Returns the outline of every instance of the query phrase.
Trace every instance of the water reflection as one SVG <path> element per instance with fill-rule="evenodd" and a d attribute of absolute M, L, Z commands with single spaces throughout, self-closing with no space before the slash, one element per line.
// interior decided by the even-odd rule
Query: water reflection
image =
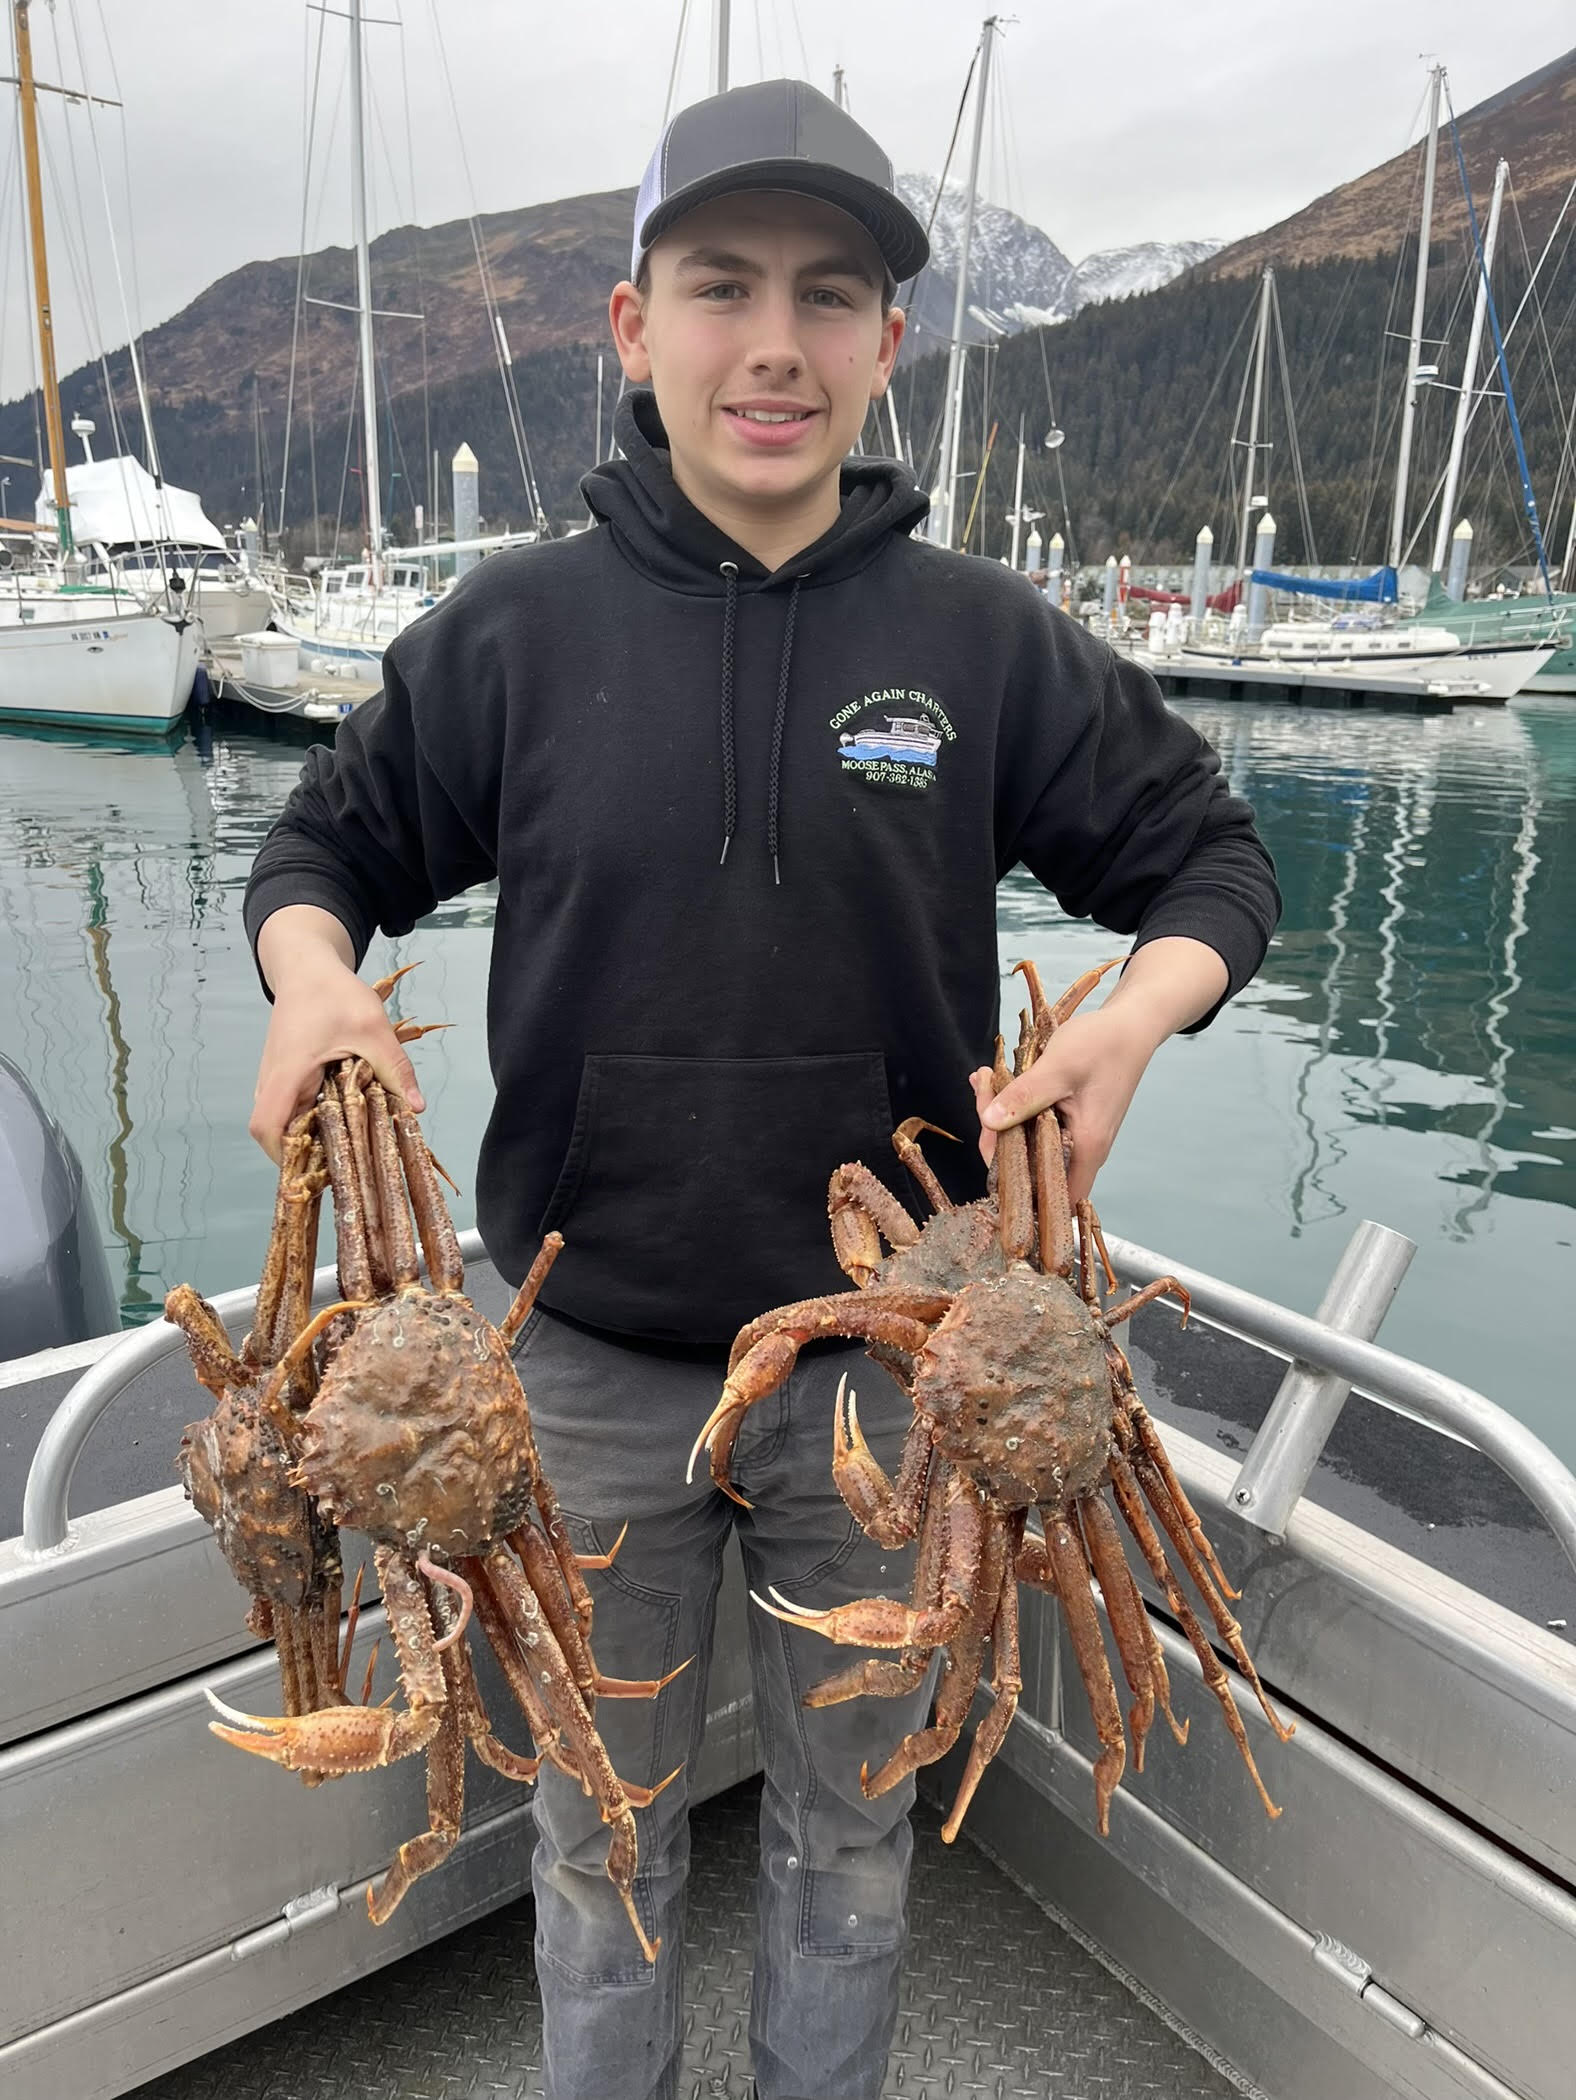
<path fill-rule="evenodd" d="M 1553 1308 L 1576 1284 L 1576 1120 L 1572 814 L 1576 807 L 1576 709 L 1557 701 L 1429 719 L 1348 717 L 1218 704 L 1183 708 L 1220 750 L 1233 783 L 1254 801 L 1278 863 L 1287 911 L 1261 980 L 1199 1042 L 1170 1045 L 1152 1070 L 1100 1185 L 1101 1202 L 1119 1230 L 1310 1311 L 1356 1222 L 1372 1216 L 1410 1234 L 1421 1250 L 1384 1331 L 1386 1341 L 1481 1386 L 1576 1460 Z M 1060 981 L 1106 951 L 1101 935 L 1063 921 L 1024 877 L 1003 892 L 1002 965 L 1029 951 Z"/>
<path fill-rule="evenodd" d="M 1576 1086 L 1574 1079 L 1576 708 L 1556 701 L 1421 720 L 1200 703 L 1183 709 L 1217 745 L 1234 784 L 1254 800 L 1280 870 L 1287 912 L 1262 980 L 1201 1040 L 1170 1045 L 1147 1080 L 1099 1193 L 1115 1229 L 1310 1310 L 1352 1228 L 1369 1215 L 1409 1233 L 1421 1247 L 1384 1338 L 1488 1390 L 1576 1461 L 1576 1428 L 1564 1421 L 1565 1359 L 1546 1308 L 1576 1285 Z M 78 736 L 0 735 L 0 1044 L 26 1072 L 81 1151 L 128 1319 L 147 1318 L 175 1279 L 217 1291 L 256 1275 L 272 1201 L 272 1169 L 244 1134 L 265 1018 L 240 922 L 247 867 L 302 762 L 301 733 L 217 724 L 196 740 L 123 748 Z M 456 900 L 402 941 L 377 943 L 371 966 L 426 965 L 398 988 L 403 1012 L 457 1023 L 418 1051 L 436 1144 L 467 1191 L 491 1100 L 483 1021 L 493 898 L 485 889 Z M 1000 893 L 1001 964 L 1028 953 L 1059 983 L 1112 951 L 1111 936 L 1070 922 L 1021 874 Z"/>

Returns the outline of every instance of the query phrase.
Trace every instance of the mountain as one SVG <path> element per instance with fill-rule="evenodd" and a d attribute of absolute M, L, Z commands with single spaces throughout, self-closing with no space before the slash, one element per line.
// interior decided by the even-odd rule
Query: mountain
<path fill-rule="evenodd" d="M 964 340 L 980 342 L 1022 325 L 1018 310 L 1059 311 L 1062 292 L 1074 273 L 1074 264 L 1046 234 L 1011 211 L 981 199 L 976 204 L 970 254 L 970 284 Z M 962 186 L 948 183 L 932 220 L 937 190 L 935 177 L 905 173 L 898 178 L 898 191 L 922 224 L 930 225 L 931 261 L 921 276 L 909 308 L 912 351 L 922 353 L 950 340 L 967 196 Z"/>
<path fill-rule="evenodd" d="M 1214 254 L 1221 244 L 1215 241 L 1151 242 L 1096 252 L 1075 265 L 1045 233 L 1008 209 L 982 200 L 977 203 L 972 241 L 965 341 L 979 341 L 1069 318 L 1091 302 L 1152 290 Z M 911 350 L 923 354 L 950 339 L 966 199 L 963 186 L 948 183 L 931 227 L 932 258 L 910 307 Z M 924 224 L 929 222 L 938 184 L 932 175 L 904 174 L 897 179 L 901 195 Z"/>
<path fill-rule="evenodd" d="M 1508 159 L 1516 206 L 1526 242 L 1536 255 L 1576 174 L 1576 53 L 1574 49 L 1469 109 L 1458 121 L 1461 146 L 1481 222 L 1498 157 Z M 1256 273 L 1267 263 L 1305 263 L 1393 254 L 1415 230 L 1423 146 L 1420 142 L 1380 166 L 1331 191 L 1269 229 L 1223 248 L 1208 265 L 1212 277 Z M 1442 116 L 1432 237 L 1458 248 L 1471 237 L 1447 119 Z"/>
<path fill-rule="evenodd" d="M 964 446 L 992 421 L 1043 430 L 1052 418 L 1047 382 L 1067 441 L 1059 453 L 1030 452 L 1029 502 L 1060 520 L 1064 484 L 1076 552 L 1098 560 L 1121 545 L 1167 560 L 1186 554 L 1201 523 L 1232 548 L 1232 428 L 1255 271 L 1275 259 L 1307 494 L 1306 522 L 1295 494 L 1278 374 L 1271 382 L 1270 490 L 1283 558 L 1377 560 L 1398 392 L 1397 287 L 1418 160 L 1416 147 L 1257 236 L 1208 255 L 1209 243 L 1151 243 L 1072 261 L 1044 232 L 989 202 L 979 208 L 969 304 L 1001 340 L 990 363 L 990 405 L 971 392 Z M 448 456 L 465 439 L 482 459 L 482 508 L 490 526 L 524 521 L 525 495 L 476 271 L 470 222 L 395 230 L 372 244 L 375 305 L 429 319 L 380 321 L 378 345 L 392 523 L 406 533 L 414 501 L 433 511 L 428 475 L 436 451 L 445 511 Z M 578 514 L 577 479 L 594 452 L 597 351 L 605 345 L 605 293 L 626 267 L 632 193 L 618 190 L 495 214 L 479 222 L 504 320 L 535 475 L 555 520 Z M 228 519 L 258 505 L 259 484 L 278 498 L 298 265 L 291 257 L 234 271 L 144 340 L 166 474 Z M 1576 51 L 1464 113 L 1462 146 L 1480 205 L 1499 151 L 1510 157 L 1524 240 L 1502 240 L 1495 290 L 1508 320 L 1576 169 Z M 354 316 L 312 303 L 302 309 L 288 467 L 291 517 L 345 518 L 355 539 Z M 1546 368 L 1576 336 L 1576 247 L 1554 248 L 1536 312 L 1513 346 L 1518 400 L 1535 486 L 1562 539 L 1572 489 L 1559 481 L 1566 381 Z M 944 361 L 931 355 L 950 329 L 962 196 L 948 188 L 936 217 L 935 263 L 920 280 L 898 382 L 899 418 L 926 476 L 932 469 Z M 1480 557 L 1525 558 L 1527 538 L 1499 407 L 1490 401 L 1472 428 L 1465 485 Z M 1425 331 L 1448 378 L 1460 369 L 1470 260 L 1447 133 Z M 1442 464 L 1453 397 L 1430 387 L 1419 405 L 1412 508 L 1420 512 Z M 302 280 L 311 300 L 352 300 L 351 256 L 332 248 L 307 259 Z M 65 413 L 92 416 L 107 450 L 112 428 L 96 366 L 64 382 Z M 997 450 L 979 515 L 989 548 L 1004 538 L 1006 449 Z M 0 409 L 0 452 L 32 456 L 35 405 L 25 400 Z M 902 177 L 910 203 L 928 217 L 934 180 Z M 133 399 L 125 355 L 109 359 L 117 404 Z M 618 377 L 608 356 L 607 404 Z"/>
<path fill-rule="evenodd" d="M 1095 252 L 1075 268 L 1063 292 L 1063 312 L 1056 318 L 1068 318 L 1090 304 L 1106 300 L 1126 298 L 1157 289 L 1214 255 L 1224 244 L 1214 239 L 1176 242 L 1150 242 Z"/>

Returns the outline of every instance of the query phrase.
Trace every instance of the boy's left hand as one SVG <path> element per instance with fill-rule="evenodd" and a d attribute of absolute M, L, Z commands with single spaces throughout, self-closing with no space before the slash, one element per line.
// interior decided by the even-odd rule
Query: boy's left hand
<path fill-rule="evenodd" d="M 1041 1056 L 997 1096 L 990 1067 L 981 1067 L 969 1075 L 981 1121 L 980 1152 L 988 1163 L 994 1154 L 997 1129 L 1021 1123 L 1054 1103 L 1071 1143 L 1069 1194 L 1073 1204 L 1090 1196 L 1095 1177 L 1108 1156 L 1140 1080 L 1157 1045 L 1150 1033 L 1120 1012 L 1102 1008 L 1085 1015 L 1075 1015 L 1062 1026 Z"/>
<path fill-rule="evenodd" d="M 1075 1014 L 1059 1028 L 1041 1056 L 996 1096 L 988 1066 L 969 1074 L 981 1123 L 980 1152 L 988 1163 L 994 1154 L 997 1129 L 1020 1123 L 1054 1104 L 1070 1140 L 1069 1195 L 1074 1204 L 1087 1198 L 1114 1142 L 1149 1060 L 1170 1034 L 1207 1014 L 1228 989 L 1227 967 L 1213 949 L 1191 938 L 1170 936 L 1143 945 L 1130 957 L 1115 987 L 1101 1007 Z"/>

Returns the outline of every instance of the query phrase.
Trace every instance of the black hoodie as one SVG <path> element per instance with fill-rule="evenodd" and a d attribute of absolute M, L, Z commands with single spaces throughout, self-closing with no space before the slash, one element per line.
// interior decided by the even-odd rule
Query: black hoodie
<path fill-rule="evenodd" d="M 770 574 L 677 490 L 652 396 L 635 392 L 620 407 L 622 460 L 596 469 L 583 485 L 599 528 L 490 559 L 387 649 L 384 692 L 341 725 L 333 751 L 317 748 L 254 866 L 245 906 L 249 936 L 280 906 L 310 902 L 338 916 L 362 955 L 376 926 L 399 934 L 456 891 L 498 877 L 487 1028 L 497 1097 L 478 1165 L 478 1224 L 503 1275 L 520 1278 L 549 1227 L 566 1235 L 543 1302 L 584 1323 L 654 1340 L 717 1343 L 768 1306 L 846 1284 L 831 1255 L 824 1195 L 834 1166 L 861 1157 L 901 1189 L 889 1133 L 916 1113 L 966 1140 L 931 1143 L 939 1171 L 960 1197 L 980 1192 L 968 1071 L 988 1058 L 998 1016 L 996 884 L 1021 861 L 1075 914 L 1142 940 L 1185 934 L 1217 950 L 1237 991 L 1257 970 L 1279 910 L 1271 862 L 1203 739 L 1164 708 L 1152 679 L 1055 611 L 1022 576 L 909 538 L 926 505 L 900 465 L 862 460 L 844 468 L 840 518 L 822 539 Z"/>

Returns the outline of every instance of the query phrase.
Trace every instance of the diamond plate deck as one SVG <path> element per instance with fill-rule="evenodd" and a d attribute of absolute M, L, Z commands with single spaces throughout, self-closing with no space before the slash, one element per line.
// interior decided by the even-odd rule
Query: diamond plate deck
<path fill-rule="evenodd" d="M 916 1811 L 909 1958 L 883 2100 L 1238 2100 L 1239 2090 L 967 1841 L 948 1849 L 939 1842 L 939 1815 L 924 1802 Z M 333 1996 L 137 2090 L 137 2100 L 539 2100 L 540 2008 L 534 1985 L 531 1903 L 518 1902 Z M 748 2023 L 758 1782 L 750 1782 L 695 1809 L 686 1961 L 687 2018 L 680 2100 L 749 2100 Z"/>

